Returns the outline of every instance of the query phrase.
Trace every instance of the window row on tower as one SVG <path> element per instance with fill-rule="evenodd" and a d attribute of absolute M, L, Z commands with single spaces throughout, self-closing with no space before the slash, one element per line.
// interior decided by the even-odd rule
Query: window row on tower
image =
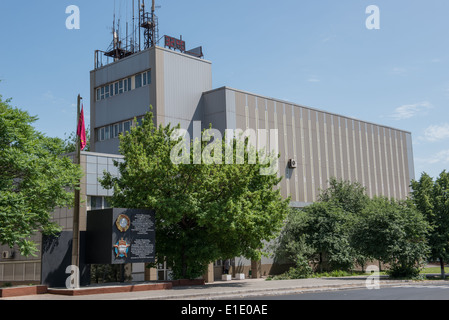
<path fill-rule="evenodd" d="M 120 122 L 102 127 L 95 130 L 96 141 L 104 141 L 116 138 L 118 138 L 120 134 L 130 132 L 132 126 L 140 126 L 144 117 L 138 117 L 134 120 L 129 120 Z"/>
<path fill-rule="evenodd" d="M 142 73 L 137 74 L 133 76 L 125 78 L 103 86 L 96 88 L 96 101 L 102 100 L 136 89 L 140 88 L 147 85 L 151 84 L 151 69 Z"/>

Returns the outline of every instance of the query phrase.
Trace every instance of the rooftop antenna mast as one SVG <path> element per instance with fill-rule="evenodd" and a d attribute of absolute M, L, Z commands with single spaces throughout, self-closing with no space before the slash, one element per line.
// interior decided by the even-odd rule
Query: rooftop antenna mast
<path fill-rule="evenodd" d="M 138 0 L 138 20 L 139 32 L 138 30 L 139 38 L 139 47 L 138 51 L 142 50 L 141 49 L 141 34 L 140 30 L 141 20 L 141 13 L 140 15 L 141 9 L 141 2 L 142 1 Z"/>
<path fill-rule="evenodd" d="M 152 5 L 151 14 L 145 11 L 145 2 L 146 1 L 142 0 L 141 15 L 141 19 L 140 26 L 144 31 L 144 49 L 150 48 L 156 45 L 158 37 L 158 19 L 155 13 L 156 6 L 155 4 L 155 0 L 152 0 Z"/>
<path fill-rule="evenodd" d="M 114 11 L 113 28 L 112 32 L 113 36 L 113 40 L 110 46 L 106 52 L 104 54 L 105 56 L 113 58 L 115 62 L 116 61 L 126 57 L 132 54 L 133 54 L 133 52 L 128 50 L 128 48 L 123 48 L 122 45 L 120 30 L 120 19 L 118 19 L 117 25 L 117 29 L 116 26 L 115 1 L 114 3 Z"/>
<path fill-rule="evenodd" d="M 158 18 L 155 14 L 155 10 L 161 7 L 156 5 L 154 0 L 152 2 L 151 13 L 145 11 L 145 0 L 138 0 L 137 12 L 135 12 L 135 0 L 132 0 L 132 32 L 129 32 L 128 27 L 128 7 L 126 7 L 126 36 L 125 41 L 122 41 L 120 26 L 121 19 L 116 19 L 116 1 L 114 0 L 114 11 L 112 33 L 113 38 L 112 42 L 106 51 L 98 50 L 95 51 L 95 59 L 94 64 L 96 69 L 103 66 L 103 61 L 100 57 L 100 53 L 108 58 L 107 63 L 109 65 L 109 58 L 113 58 L 113 61 L 117 61 L 142 50 L 142 43 L 145 50 L 146 49 L 156 46 L 159 40 Z M 143 40 L 142 37 L 142 29 L 143 31 Z M 135 14 L 139 15 L 136 18 Z"/>
<path fill-rule="evenodd" d="M 131 51 L 134 52 L 135 52 L 135 2 L 136 1 L 132 0 L 132 30 L 131 47 Z"/>

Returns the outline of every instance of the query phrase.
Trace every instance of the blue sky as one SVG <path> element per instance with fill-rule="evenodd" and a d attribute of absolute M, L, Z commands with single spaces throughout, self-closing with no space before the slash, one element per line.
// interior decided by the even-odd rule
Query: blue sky
<path fill-rule="evenodd" d="M 160 24 L 160 35 L 183 36 L 188 49 L 202 45 L 206 59 L 213 62 L 213 87 L 227 86 L 409 131 L 413 133 L 416 178 L 424 171 L 435 177 L 449 165 L 449 1 L 445 0 L 340 0 L 291 0 L 273 1 L 259 0 L 227 1 L 205 0 L 158 0 L 157 4 L 162 6 L 157 12 Z M 48 135 L 61 137 L 75 130 L 76 96 L 80 93 L 85 99 L 84 104 L 87 121 L 89 116 L 89 72 L 94 66 L 94 50 L 106 50 L 112 39 L 111 30 L 114 12 L 124 20 L 131 14 L 131 0 L 62 1 L 50 0 L 26 1 L 2 1 L 0 5 L 0 94 L 5 98 L 13 97 L 12 104 L 39 117 L 36 128 Z M 68 5 L 77 5 L 80 9 L 81 26 L 79 30 L 67 30 L 65 23 L 68 16 L 65 12 Z M 367 30 L 365 23 L 369 15 L 365 12 L 368 5 L 376 5 L 380 10 L 380 30 Z"/>

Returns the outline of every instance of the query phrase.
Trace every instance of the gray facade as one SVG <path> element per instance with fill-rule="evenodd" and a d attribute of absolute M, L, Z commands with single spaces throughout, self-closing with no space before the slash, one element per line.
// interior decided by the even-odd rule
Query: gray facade
<path fill-rule="evenodd" d="M 340 179 L 358 182 L 366 187 L 368 195 L 372 197 L 376 195 L 404 199 L 408 196 L 410 182 L 414 177 L 413 155 L 411 133 L 404 131 L 307 107 L 230 88 L 225 87 L 203 93 L 202 105 L 203 115 L 203 127 L 208 127 L 210 122 L 218 130 L 229 129 L 278 129 L 278 143 L 280 156 L 278 175 L 284 177 L 281 183 L 281 190 L 284 197 L 291 196 L 292 206 L 299 207 L 315 202 L 320 191 L 328 186 L 329 179 L 333 177 Z M 290 159 L 294 159 L 298 164 L 296 168 L 290 168 L 288 164 Z"/>
<path fill-rule="evenodd" d="M 300 207 L 316 201 L 320 190 L 326 188 L 331 177 L 358 182 L 365 186 L 370 196 L 379 195 L 403 199 L 408 195 L 410 182 L 414 177 L 413 155 L 411 133 L 404 131 L 284 101 L 225 87 L 212 90 L 211 62 L 159 47 L 154 47 L 91 72 L 91 144 L 94 152 L 118 153 L 118 138 L 99 139 L 99 129 L 109 125 L 109 132 L 113 132 L 117 123 L 143 116 L 152 104 L 157 124 L 179 124 L 193 136 L 193 121 L 201 122 L 202 128 L 208 128 L 210 124 L 223 133 L 227 129 L 278 129 L 280 159 L 278 175 L 284 177 L 281 183 L 282 195 L 292 197 L 292 206 Z M 151 72 L 151 82 L 140 88 L 131 90 L 122 94 L 98 101 L 96 91 L 103 86 L 146 71 Z M 298 167 L 291 169 L 288 164 L 291 159 L 296 160 Z"/>
<path fill-rule="evenodd" d="M 119 126 L 128 121 L 132 121 L 136 117 L 142 117 L 153 107 L 152 111 L 158 124 L 169 124 L 176 125 L 180 123 L 183 128 L 192 130 L 192 121 L 201 121 L 201 115 L 199 111 L 199 105 L 203 92 L 212 90 L 212 78 L 211 63 L 205 60 L 158 47 L 154 47 L 95 70 L 91 71 L 91 147 L 94 152 L 117 154 L 119 142 L 117 134 L 109 135 L 106 140 L 101 138 L 101 129 L 109 127 L 109 132 L 114 131 L 114 126 Z M 115 91 L 115 83 L 125 79 L 131 79 L 130 90 L 102 99 L 98 99 L 98 90 L 112 85 Z M 146 84 L 138 88 L 136 84 L 136 77 L 147 72 L 151 73 Z"/>

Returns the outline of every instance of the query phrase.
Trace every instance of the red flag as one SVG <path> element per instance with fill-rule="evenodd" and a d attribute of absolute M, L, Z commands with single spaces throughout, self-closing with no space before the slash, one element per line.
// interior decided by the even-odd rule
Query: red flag
<path fill-rule="evenodd" d="M 84 147 L 85 149 L 87 143 L 86 138 L 85 124 L 84 120 L 84 116 L 83 107 L 82 108 L 78 122 L 77 135 L 80 139 L 80 150 L 84 150 Z"/>

